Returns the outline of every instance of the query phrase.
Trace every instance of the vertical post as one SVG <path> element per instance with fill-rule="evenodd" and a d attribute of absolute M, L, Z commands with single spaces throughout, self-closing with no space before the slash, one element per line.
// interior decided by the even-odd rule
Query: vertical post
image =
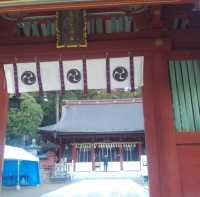
<path fill-rule="evenodd" d="M 60 136 L 59 141 L 59 154 L 58 152 L 59 156 L 58 154 L 59 158 L 59 162 L 60 161 L 63 155 L 62 154 L 63 150 L 61 149 L 63 148 L 62 145 L 62 138 Z"/>
<path fill-rule="evenodd" d="M 17 160 L 17 185 L 16 186 L 17 190 L 20 190 L 20 160 Z"/>
<path fill-rule="evenodd" d="M 143 98 L 144 111 L 145 129 L 145 134 L 147 150 L 148 161 L 149 179 L 150 197 L 161 197 L 160 184 L 159 161 L 159 151 L 158 140 L 156 132 L 156 124 L 154 110 L 154 98 L 152 93 L 154 88 L 155 88 L 153 84 L 153 77 L 152 70 L 154 63 L 152 59 L 152 54 L 144 57 L 144 77 Z"/>
<path fill-rule="evenodd" d="M 62 143 L 60 147 L 61 147 L 61 154 L 60 152 L 61 158 L 64 158 L 65 154 L 64 156 L 65 150 L 65 144 L 63 140 Z"/>
<path fill-rule="evenodd" d="M 124 151 L 123 150 L 123 146 L 124 145 L 120 144 L 120 171 L 123 171 L 123 155 Z"/>
<path fill-rule="evenodd" d="M 150 195 L 152 197 L 182 197 L 180 178 L 178 166 L 178 162 L 176 146 L 176 141 L 175 133 L 173 127 L 172 107 L 171 104 L 169 84 L 168 71 L 168 62 L 166 56 L 166 50 L 165 52 L 161 50 L 157 52 L 153 55 L 146 56 L 144 60 L 144 82 L 143 95 L 144 109 L 145 131 L 145 136 L 146 140 L 148 161 L 149 173 Z"/>
<path fill-rule="evenodd" d="M 141 157 L 141 156 L 143 152 L 143 150 L 142 143 L 138 143 L 137 145 L 138 157 L 139 162 Z"/>
<path fill-rule="evenodd" d="M 3 66 L 0 66 L 0 101 L 1 105 L 0 110 L 0 188 L 2 184 L 3 162 L 4 146 L 5 138 L 5 132 L 7 124 L 7 119 L 8 101 L 8 96 L 7 92 L 6 83 L 5 77 L 4 70 Z"/>
<path fill-rule="evenodd" d="M 38 171 L 37 176 L 37 186 L 39 186 L 41 182 L 40 169 L 39 164 L 39 160 L 37 163 L 37 173 Z"/>
<path fill-rule="evenodd" d="M 92 167 L 92 171 L 95 171 L 95 148 L 93 143 L 91 146 L 91 153 Z"/>
<path fill-rule="evenodd" d="M 60 93 L 56 92 L 56 103 L 55 101 L 56 107 L 56 124 L 59 120 L 60 112 L 59 99 L 59 94 Z"/>
<path fill-rule="evenodd" d="M 76 149 L 76 144 L 73 144 L 72 147 L 72 161 L 73 167 L 73 171 L 76 171 L 76 156 L 77 158 Z"/>
<path fill-rule="evenodd" d="M 168 70 L 168 59 L 164 53 L 157 53 L 154 57 L 153 76 L 153 80 L 154 80 L 153 84 L 154 88 L 153 92 L 154 96 L 154 102 L 157 101 L 154 105 L 155 115 L 155 119 L 156 127 L 159 149 L 159 154 L 160 160 L 159 158 L 160 181 L 160 185 L 162 197 L 181 197 L 183 196 L 182 192 L 180 176 L 179 171 L 179 161 L 177 156 L 176 137 L 174 129 L 173 120 L 172 108 L 170 88 Z"/>

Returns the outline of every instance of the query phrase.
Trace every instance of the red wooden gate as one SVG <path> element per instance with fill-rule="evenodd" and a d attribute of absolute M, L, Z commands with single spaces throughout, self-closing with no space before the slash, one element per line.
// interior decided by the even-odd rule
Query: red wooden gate
<path fill-rule="evenodd" d="M 198 130 L 194 131 L 191 130 L 187 132 L 178 132 L 175 125 L 175 121 L 173 113 L 173 108 L 169 74 L 168 65 L 170 58 L 176 58 L 176 56 L 168 58 L 165 54 L 161 52 L 145 57 L 144 78 L 144 87 L 143 91 L 145 124 L 147 149 L 148 153 L 150 181 L 150 191 L 151 197 L 196 197 L 200 196 L 200 189 L 199 185 L 200 181 L 200 134 Z M 179 58 L 184 58 L 184 54 L 179 54 Z M 185 56 L 187 59 L 192 57 Z"/>
<path fill-rule="evenodd" d="M 146 138 L 149 167 L 150 181 L 150 191 L 151 197 L 196 197 L 200 196 L 200 189 L 199 185 L 200 179 L 200 145 L 200 134 L 196 132 L 186 133 L 177 133 L 174 125 L 172 105 L 172 101 L 168 71 L 168 63 L 170 58 L 166 55 L 170 51 L 161 50 L 159 49 L 150 53 L 145 53 L 144 62 L 144 87 L 143 92 Z M 0 67 L 0 99 L 1 103 L 0 112 L 0 158 L 2 158 L 4 138 L 4 131 L 6 127 L 7 115 L 7 97 L 3 67 Z M 1 159 L 0 168 L 2 165 L 2 161 Z"/>

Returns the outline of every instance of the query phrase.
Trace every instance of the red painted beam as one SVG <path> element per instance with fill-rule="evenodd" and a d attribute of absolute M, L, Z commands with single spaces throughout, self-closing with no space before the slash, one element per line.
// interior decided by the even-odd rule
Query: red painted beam
<path fill-rule="evenodd" d="M 88 35 L 88 41 L 90 45 L 92 42 L 105 41 L 114 41 L 127 40 L 146 39 L 167 38 L 168 38 L 175 41 L 175 44 L 184 41 L 182 45 L 187 41 L 188 42 L 196 42 L 198 37 L 200 33 L 200 26 L 197 28 L 193 28 L 182 30 L 170 30 L 152 29 L 146 30 L 139 32 L 125 32 L 106 34 L 94 34 Z M 22 37 L 10 35 L 6 33 L 5 32 L 6 36 L 0 33 L 0 45 L 27 45 L 29 44 L 31 48 L 31 45 L 42 44 L 48 44 L 53 43 L 56 47 L 56 38 L 54 37 Z M 189 35 L 191 36 L 186 36 Z"/>
<path fill-rule="evenodd" d="M 14 13 L 21 12 L 19 13 L 26 12 L 31 12 L 52 11 L 60 10 L 85 9 L 92 9 L 96 8 L 103 9 L 121 7 L 127 6 L 142 5 L 161 5 L 168 4 L 166 5 L 188 4 L 192 4 L 196 1 L 194 0 L 97 0 L 89 1 L 85 0 L 87 1 L 80 1 L 72 2 L 74 1 L 62 3 L 49 3 L 37 5 L 40 3 L 31 4 L 23 2 L 22 3 L 17 5 L 11 2 L 10 0 L 10 5 L 6 6 L 3 6 L 3 1 L 1 1 L 0 6 L 0 13 Z"/>
<path fill-rule="evenodd" d="M 170 52 L 172 56 L 181 58 L 185 54 L 194 54 L 192 50 L 198 51 L 200 48 L 200 43 L 199 38 L 200 30 L 198 27 L 197 29 L 193 29 L 177 31 L 167 31 L 161 32 L 157 30 L 153 30 L 148 32 L 130 33 L 119 33 L 108 35 L 105 34 L 100 36 L 89 36 L 88 48 L 70 48 L 56 49 L 56 42 L 55 38 L 38 38 L 34 37 L 30 38 L 12 38 L 0 37 L 0 57 L 3 62 L 12 62 L 15 57 L 19 58 L 19 61 L 35 60 L 35 57 L 41 58 L 41 60 L 52 60 L 58 59 L 61 54 L 63 58 L 80 58 L 80 55 L 85 55 L 89 57 L 101 57 L 107 55 L 104 53 L 109 52 L 110 55 L 127 55 L 127 52 L 130 50 L 134 51 L 134 54 L 140 54 L 144 55 L 145 52 L 151 52 L 157 50 L 156 41 L 163 39 L 163 44 L 162 49 L 171 49 L 185 52 L 177 54 Z"/>
<path fill-rule="evenodd" d="M 198 145 L 196 144 L 200 145 L 200 132 L 198 131 L 194 132 L 177 132 L 176 135 L 176 141 L 177 145 Z"/>
<path fill-rule="evenodd" d="M 200 49 L 195 50 L 195 49 L 186 50 L 182 49 L 183 50 L 172 51 L 169 55 L 169 59 L 173 60 L 177 60 L 190 59 L 200 59 Z"/>
<path fill-rule="evenodd" d="M 89 58 L 105 57 L 107 51 L 110 56 L 127 56 L 130 49 L 134 52 L 134 55 L 142 55 L 146 52 L 160 50 L 161 48 L 164 50 L 171 48 L 169 40 L 163 39 L 163 47 L 158 47 L 155 39 L 138 39 L 136 40 L 130 40 L 108 41 L 100 41 L 88 43 L 88 48 L 67 48 L 57 49 L 54 43 L 45 43 L 41 44 L 37 43 L 35 44 L 11 45 L 0 46 L 0 57 L 2 62 L 7 63 L 13 63 L 14 58 L 16 57 L 18 62 L 34 61 L 36 56 L 40 61 L 45 61 L 58 60 L 61 55 L 63 59 L 69 59 L 80 58 L 82 54 Z"/>

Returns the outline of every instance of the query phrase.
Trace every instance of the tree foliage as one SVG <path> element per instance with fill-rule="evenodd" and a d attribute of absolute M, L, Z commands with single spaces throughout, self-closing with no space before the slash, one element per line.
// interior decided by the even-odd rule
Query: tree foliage
<path fill-rule="evenodd" d="M 8 123 L 7 132 L 9 137 L 9 135 L 12 136 L 21 137 L 25 135 L 31 136 L 35 136 L 37 129 L 41 123 L 41 122 L 43 118 L 43 112 L 41 107 L 40 104 L 37 103 L 34 97 L 29 94 L 24 94 L 21 99 L 20 108 L 18 109 L 10 108 L 8 114 Z"/>
<path fill-rule="evenodd" d="M 50 92 L 46 93 L 46 95 L 48 99 L 48 101 L 44 101 L 44 98 L 42 97 L 37 97 L 36 95 L 36 99 L 39 104 L 40 104 L 43 111 L 43 119 L 41 123 L 41 126 L 47 125 L 54 124 L 56 120 L 56 93 L 54 92 Z"/>

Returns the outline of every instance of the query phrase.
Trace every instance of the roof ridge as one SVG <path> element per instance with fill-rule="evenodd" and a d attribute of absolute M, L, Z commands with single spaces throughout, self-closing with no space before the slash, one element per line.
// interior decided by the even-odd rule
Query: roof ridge
<path fill-rule="evenodd" d="M 136 103 L 142 103 L 142 98 L 133 98 L 131 99 L 111 99 L 95 100 L 64 100 L 64 105 L 91 105 L 106 104 L 121 104 Z"/>

